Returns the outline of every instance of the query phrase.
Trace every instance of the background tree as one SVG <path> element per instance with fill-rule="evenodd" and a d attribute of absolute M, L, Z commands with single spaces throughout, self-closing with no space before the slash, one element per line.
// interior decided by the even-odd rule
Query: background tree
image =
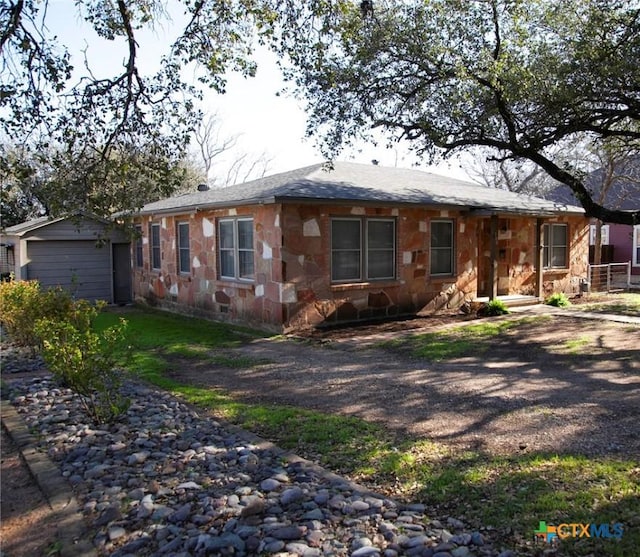
<path fill-rule="evenodd" d="M 581 168 L 588 173 L 584 180 L 586 189 L 597 204 L 615 209 L 628 211 L 640 205 L 640 157 L 634 148 L 627 143 L 611 139 L 593 145 L 589 138 L 566 145 L 553 157 L 558 161 L 563 160 L 565 167 Z M 494 156 L 483 149 L 472 152 L 472 156 L 466 158 L 463 167 L 474 180 L 483 185 L 543 197 L 565 204 L 575 205 L 579 203 L 571 188 L 554 180 L 539 167 L 527 160 L 519 161 Z M 594 251 L 593 264 L 597 265 L 601 263 L 602 253 L 602 226 L 607 223 L 595 218 Z"/>
<path fill-rule="evenodd" d="M 194 132 L 194 144 L 188 156 L 189 165 L 199 177 L 199 183 L 206 183 L 213 187 L 226 187 L 245 182 L 251 179 L 263 177 L 268 170 L 272 159 L 265 151 L 258 155 L 239 151 L 238 146 L 239 135 L 223 135 L 221 118 L 216 113 L 205 116 Z"/>
<path fill-rule="evenodd" d="M 542 168 L 527 160 L 513 160 L 509 158 L 497 158 L 485 149 L 471 151 L 461 166 L 474 181 L 484 186 L 511 191 L 518 193 L 539 196 L 543 196 L 549 191 L 559 185 Z"/>
<path fill-rule="evenodd" d="M 106 211 L 135 209 L 144 201 L 145 184 L 156 181 L 161 191 L 171 191 L 176 183 L 176 171 L 184 157 L 191 135 L 202 118 L 197 108 L 204 86 L 224 93 L 226 72 L 237 71 L 249 77 L 256 71 L 251 57 L 253 41 L 269 31 L 260 21 L 271 18 L 267 3 L 250 0 L 232 0 L 224 3 L 213 0 L 182 0 L 167 5 L 163 0 L 102 1 L 98 0 L 78 0 L 72 8 L 42 0 L 3 0 L 0 4 L 0 132 L 5 140 L 21 146 L 25 155 L 21 165 L 40 159 L 44 153 L 54 153 L 46 163 L 56 169 L 60 197 L 48 207 L 51 211 L 80 209 Z M 105 75 L 105 68 L 92 66 L 89 51 L 79 58 L 51 32 L 49 22 L 53 12 L 65 9 L 65 17 L 82 19 L 105 47 L 124 55 L 122 65 L 114 75 Z M 175 31 L 160 55 L 159 70 L 146 75 L 140 65 L 140 51 L 143 35 L 161 28 Z M 95 195 L 83 195 L 83 191 L 97 193 L 101 181 L 113 185 L 99 201 Z M 10 167 L 16 163 L 2 151 L 2 168 L 15 174 Z M 157 38 L 147 46 L 155 51 L 163 49 Z"/>
<path fill-rule="evenodd" d="M 47 214 L 47 207 L 37 194 L 45 178 L 40 174 L 33 161 L 25 159 L 25 154 L 17 147 L 0 146 L 5 151 L 0 159 L 0 226 L 7 227 Z"/>
<path fill-rule="evenodd" d="M 595 146 L 614 137 L 637 153 L 640 139 L 640 67 L 637 62 L 640 52 L 640 10 L 636 2 L 613 0 L 445 0 L 350 2 L 337 0 L 333 2 L 284 3 L 288 18 L 277 38 L 277 49 L 288 58 L 287 75 L 307 101 L 310 114 L 308 132 L 319 136 L 324 153 L 331 156 L 350 143 L 370 136 L 370 130 L 383 129 L 391 141 L 406 139 L 418 156 L 431 159 L 438 154 L 450 155 L 470 147 L 487 147 L 506 160 L 530 160 L 555 180 L 568 186 L 589 215 L 605 221 L 632 224 L 640 222 L 640 210 L 622 211 L 600 205 L 585 186 L 586 169 L 556 159 L 557 148 L 587 134 Z"/>
<path fill-rule="evenodd" d="M 0 188 L 1 196 L 0 217 L 3 228 L 42 215 L 63 215 L 81 210 L 97 215 L 109 216 L 114 212 L 126 207 L 137 207 L 151 201 L 157 200 L 173 192 L 186 180 L 186 170 L 180 165 L 169 164 L 161 155 L 157 160 L 153 153 L 140 151 L 133 146 L 121 151 L 110 150 L 107 157 L 94 152 L 91 158 L 87 152 L 80 157 L 59 148 L 41 147 L 36 151 L 13 145 L 0 145 Z M 93 167 L 89 173 L 85 165 Z"/>
<path fill-rule="evenodd" d="M 640 157 L 634 149 L 630 149 L 626 142 L 621 143 L 613 139 L 601 143 L 598 149 L 593 149 L 592 145 L 584 145 L 582 149 L 577 151 L 584 163 L 589 165 L 594 169 L 585 180 L 585 186 L 597 203 L 621 210 L 630 210 L 637 207 L 640 203 Z M 598 266 L 602 261 L 602 227 L 606 223 L 599 219 L 595 219 L 594 252 L 593 263 Z M 565 187 L 561 186 L 549 192 L 550 198 L 570 202 L 575 202 L 575 195 Z"/>
<path fill-rule="evenodd" d="M 636 2 L 617 0 L 383 0 L 357 2 L 353 0 L 227 0 L 177 0 L 166 5 L 163 0 L 78 0 L 65 16 L 81 18 L 106 45 L 121 44 L 125 56 L 119 72 L 105 76 L 93 66 L 87 52 L 80 65 L 49 30 L 48 17 L 58 7 L 43 0 L 3 0 L 0 7 L 0 133 L 35 154 L 50 148 L 66 154 L 53 162 L 75 163 L 84 176 L 76 178 L 77 186 L 95 184 L 106 177 L 115 184 L 122 177 L 117 161 L 132 149 L 136 155 L 130 162 L 139 164 L 145 154 L 155 166 L 139 167 L 139 176 L 148 175 L 170 187 L 174 168 L 178 166 L 201 117 L 197 108 L 203 86 L 223 93 L 227 72 L 255 73 L 252 51 L 254 39 L 268 43 L 283 57 L 286 74 L 309 103 L 308 131 L 322 138 L 323 152 L 331 158 L 344 146 L 369 135 L 370 130 L 382 129 L 391 140 L 407 139 L 418 156 L 430 161 L 437 154 L 449 155 L 476 145 L 492 149 L 502 158 L 533 161 L 553 179 L 570 187 L 588 214 L 606 222 L 639 223 L 640 210 L 621 211 L 598 204 L 585 186 L 586 170 L 555 159 L 556 148 L 578 136 L 589 135 L 595 145 L 614 137 L 638 152 L 640 104 L 640 9 Z M 162 28 L 174 30 L 155 73 L 145 75 L 138 61 L 144 33 Z M 119 208 L 130 211 L 140 201 L 135 195 Z M 76 197 L 67 196 L 66 207 L 76 204 Z M 158 39 L 146 48 L 160 49 Z"/>

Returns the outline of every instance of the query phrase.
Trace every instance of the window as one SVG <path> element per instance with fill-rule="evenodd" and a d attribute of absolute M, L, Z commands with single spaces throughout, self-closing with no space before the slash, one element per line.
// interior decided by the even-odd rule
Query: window
<path fill-rule="evenodd" d="M 363 218 L 336 218 L 331 220 L 331 267 L 332 281 L 337 282 L 390 279 L 395 279 L 396 242 L 395 235 L 395 219 Z"/>
<path fill-rule="evenodd" d="M 450 220 L 444 221 L 431 221 L 430 226 L 430 275 L 453 275 L 454 271 L 454 223 Z"/>
<path fill-rule="evenodd" d="M 609 245 L 609 225 L 601 225 L 601 245 Z M 596 231 L 596 225 L 591 224 L 590 227 L 590 245 L 595 245 Z"/>
<path fill-rule="evenodd" d="M 178 257 L 178 269 L 180 273 L 190 273 L 191 269 L 190 262 L 189 226 L 189 224 L 185 222 L 177 223 L 177 235 Z"/>
<path fill-rule="evenodd" d="M 218 239 L 219 251 L 219 271 L 222 278 L 249 280 L 254 278 L 253 220 L 252 218 L 238 218 L 236 219 L 220 219 L 219 224 L 219 235 Z"/>
<path fill-rule="evenodd" d="M 543 227 L 543 268 L 566 268 L 568 260 L 567 254 L 568 250 L 568 232 L 566 224 L 545 224 Z"/>
<path fill-rule="evenodd" d="M 640 225 L 635 225 L 633 229 L 633 253 L 632 262 L 633 266 L 640 266 Z"/>
<path fill-rule="evenodd" d="M 136 267 L 143 267 L 143 249 L 142 226 L 137 224 L 135 227 L 135 263 Z"/>
<path fill-rule="evenodd" d="M 150 226 L 150 245 L 151 265 L 152 269 L 161 269 L 161 260 L 160 237 L 160 227 L 159 223 L 151 223 Z"/>

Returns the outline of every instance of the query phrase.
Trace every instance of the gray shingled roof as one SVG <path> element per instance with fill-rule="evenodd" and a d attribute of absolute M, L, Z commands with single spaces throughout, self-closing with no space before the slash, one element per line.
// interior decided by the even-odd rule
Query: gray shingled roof
<path fill-rule="evenodd" d="M 92 214 L 79 211 L 79 212 L 60 217 L 44 216 L 38 217 L 6 228 L 3 232 L 8 235 L 21 236 L 36 229 L 50 225 L 67 219 L 76 220 L 79 222 L 83 219 L 96 221 L 108 225 L 114 224 L 112 222 Z"/>
<path fill-rule="evenodd" d="M 64 219 L 59 218 L 53 219 L 48 216 L 43 216 L 8 227 L 3 231 L 9 235 L 15 235 L 19 236 L 30 231 L 50 224 L 54 222 L 57 222 Z"/>
<path fill-rule="evenodd" d="M 190 193 L 147 204 L 141 209 L 140 214 L 175 213 L 217 207 L 231 207 L 240 205 L 314 201 L 325 202 L 373 203 L 387 205 L 399 205 L 406 204 L 525 214 L 585 213 L 580 207 L 556 203 L 552 201 L 481 186 L 473 183 L 414 169 L 403 169 L 343 162 L 335 162 L 330 170 L 322 163 L 228 187 Z"/>

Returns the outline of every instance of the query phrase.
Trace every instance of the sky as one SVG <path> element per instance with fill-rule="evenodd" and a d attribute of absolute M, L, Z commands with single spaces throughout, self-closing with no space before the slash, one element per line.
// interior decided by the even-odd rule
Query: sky
<path fill-rule="evenodd" d="M 306 117 L 303 102 L 287 95 L 278 95 L 284 85 L 273 54 L 265 50 L 258 53 L 258 70 L 255 78 L 244 78 L 238 74 L 229 75 L 225 95 L 207 91 L 202 109 L 208 114 L 217 115 L 221 137 L 237 137 L 235 150 L 227 154 L 228 162 L 245 153 L 250 159 L 265 155 L 269 160 L 267 174 L 273 174 L 321 162 L 323 158 L 314 144 L 314 140 L 305 138 Z M 124 41 L 117 43 L 101 40 L 90 26 L 79 18 L 73 0 L 49 0 L 48 27 L 70 49 L 76 67 L 82 67 L 82 49 L 86 50 L 91 67 L 95 72 L 110 75 L 118 69 L 125 57 Z M 342 152 L 338 159 L 369 164 L 375 158 L 381 165 L 406 167 L 415 166 L 416 156 L 409 154 L 406 144 L 393 149 L 362 143 L 354 149 Z M 139 35 L 140 66 L 145 74 L 157 68 L 159 60 L 157 53 L 164 49 L 156 47 L 169 44 L 172 35 L 180 24 L 178 15 L 173 15 L 176 28 L 169 26 Z M 422 169 L 463 179 L 470 179 L 457 162 L 431 167 L 420 165 Z"/>

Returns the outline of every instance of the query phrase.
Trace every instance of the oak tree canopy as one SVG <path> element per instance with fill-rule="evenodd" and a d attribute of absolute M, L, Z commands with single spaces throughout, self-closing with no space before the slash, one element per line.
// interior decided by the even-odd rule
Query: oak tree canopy
<path fill-rule="evenodd" d="M 118 72 L 107 76 L 71 56 L 61 39 L 50 32 L 46 22 L 57 6 L 44 0 L 0 0 L 0 129 L 3 139 L 39 158 L 53 152 L 56 165 L 73 166 L 74 189 L 65 206 L 92 202 L 98 210 L 134 209 L 146 195 L 131 194 L 129 183 L 161 196 L 175 186 L 177 164 L 199 120 L 198 103 L 204 86 L 223 93 L 228 71 L 254 74 L 253 47 L 259 41 L 279 52 L 283 69 L 297 93 L 307 100 L 309 133 L 318 137 L 324 154 L 331 159 L 345 146 L 379 130 L 390 140 L 406 140 L 418 156 L 428 160 L 474 147 L 491 148 L 496 159 L 532 161 L 555 180 L 569 187 L 589 215 L 607 222 L 640 224 L 640 210 L 624 211 L 600 204 L 585 185 L 586 170 L 556 156 L 567 142 L 590 141 L 597 147 L 613 143 L 637 155 L 640 137 L 640 7 L 637 0 L 299 0 L 77 0 L 67 17 L 81 17 L 103 41 L 124 44 L 126 53 Z M 146 75 L 140 65 L 141 33 L 169 25 L 174 32 L 170 42 L 151 46 L 161 52 L 162 61 L 157 72 Z M 3 172 L 8 158 L 0 151 Z M 93 195 L 102 186 L 110 191 Z"/>
<path fill-rule="evenodd" d="M 637 1 L 621 0 L 369 0 L 360 2 L 305 2 L 280 32 L 279 51 L 290 59 L 289 75 L 295 82 L 298 92 L 308 100 L 310 133 L 318 135 L 328 156 L 377 129 L 392 140 L 406 140 L 419 156 L 431 159 L 440 154 L 449 155 L 471 147 L 492 148 L 496 160 L 528 160 L 539 166 L 553 179 L 570 187 L 588 215 L 604 221 L 631 224 L 640 223 L 640 199 L 636 211 L 622 211 L 599 204 L 585 184 L 586 170 L 558 156 L 565 144 L 589 140 L 597 150 L 613 143 L 632 153 L 640 149 L 640 7 Z"/>

